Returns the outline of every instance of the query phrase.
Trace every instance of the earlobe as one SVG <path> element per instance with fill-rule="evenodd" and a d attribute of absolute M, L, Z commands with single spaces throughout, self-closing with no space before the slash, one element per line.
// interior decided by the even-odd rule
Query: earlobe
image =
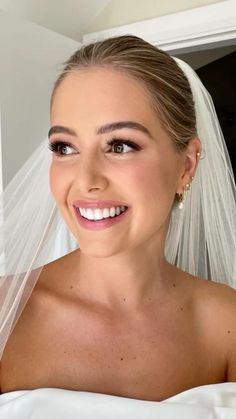
<path fill-rule="evenodd" d="M 178 194 L 178 198 L 179 200 L 178 207 L 181 211 L 182 210 L 184 206 L 184 200 L 185 192 L 189 191 L 191 187 L 191 182 L 192 182 L 194 178 L 192 175 L 190 182 L 185 184 L 183 192 L 179 193 Z"/>

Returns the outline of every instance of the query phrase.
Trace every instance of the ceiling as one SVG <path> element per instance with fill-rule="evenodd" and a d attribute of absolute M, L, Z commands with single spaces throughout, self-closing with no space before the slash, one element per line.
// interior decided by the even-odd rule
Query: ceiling
<path fill-rule="evenodd" d="M 64 1 L 60 0 L 0 0 L 0 9 L 17 15 L 20 17 L 28 20 L 46 28 L 54 31 L 78 41 L 82 42 L 82 37 L 86 30 L 86 29 L 102 10 L 106 7 L 110 0 L 68 0 Z"/>
<path fill-rule="evenodd" d="M 82 38 L 91 24 L 112 0 L 36 0 L 0 0 L 0 9 L 13 14 L 70 38 L 76 41 L 82 42 Z M 192 67 L 196 69 L 206 64 L 236 50 L 235 41 L 233 46 L 224 47 L 213 50 L 200 51 L 187 54 L 177 55 L 188 62 Z"/>

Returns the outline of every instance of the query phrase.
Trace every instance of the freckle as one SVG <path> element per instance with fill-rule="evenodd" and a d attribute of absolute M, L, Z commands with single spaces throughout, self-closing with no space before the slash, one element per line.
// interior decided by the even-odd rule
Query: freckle
<path fill-rule="evenodd" d="M 155 341 L 152 341 L 152 343 L 155 343 Z"/>
<path fill-rule="evenodd" d="M 109 364 L 108 367 L 109 368 L 111 368 Z"/>
<path fill-rule="evenodd" d="M 134 356 L 133 359 L 136 359 L 138 357 Z"/>
<path fill-rule="evenodd" d="M 73 286 L 71 284 L 70 289 L 73 289 Z"/>
<path fill-rule="evenodd" d="M 229 329 L 227 333 L 230 334 L 231 332 Z"/>
<path fill-rule="evenodd" d="M 180 310 L 183 311 L 183 307 L 180 307 Z"/>
<path fill-rule="evenodd" d="M 148 298 L 149 301 L 153 300 L 151 299 L 153 298 Z"/>
<path fill-rule="evenodd" d="M 123 361 L 123 358 L 120 358 L 121 361 Z"/>
<path fill-rule="evenodd" d="M 123 298 L 123 301 L 126 301 L 126 298 Z"/>
<path fill-rule="evenodd" d="M 172 286 L 172 287 L 176 287 L 176 286 L 175 282 Z"/>

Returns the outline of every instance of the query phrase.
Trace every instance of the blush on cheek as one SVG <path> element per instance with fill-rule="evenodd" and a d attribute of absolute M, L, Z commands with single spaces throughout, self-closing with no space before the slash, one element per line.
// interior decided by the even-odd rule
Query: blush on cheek
<path fill-rule="evenodd" d="M 143 167 L 136 171 L 133 177 L 133 183 L 135 183 L 135 187 L 141 197 L 143 203 L 151 209 L 152 207 L 155 213 L 156 209 L 162 219 L 164 217 L 171 211 L 171 210 L 175 194 L 176 175 L 172 166 L 172 168 L 164 162 L 160 163 L 157 159 L 155 161 L 151 161 L 148 167 L 147 166 Z"/>
<path fill-rule="evenodd" d="M 141 167 L 136 171 L 132 175 L 131 183 L 142 193 L 142 192 L 149 197 L 156 193 L 160 194 L 163 189 L 164 191 L 166 182 L 163 178 L 163 174 L 158 171 L 156 167 L 154 169 L 150 164 L 149 166 Z"/>
<path fill-rule="evenodd" d="M 49 173 L 49 186 L 52 194 L 56 202 L 58 207 L 62 206 L 65 201 L 66 189 L 64 182 L 65 181 L 58 171 L 52 168 Z"/>

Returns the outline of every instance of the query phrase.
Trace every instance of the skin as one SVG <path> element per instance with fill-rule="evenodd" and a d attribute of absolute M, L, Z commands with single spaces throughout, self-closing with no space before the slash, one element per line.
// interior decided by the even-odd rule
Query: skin
<path fill-rule="evenodd" d="M 174 149 L 173 145 L 150 106 L 150 101 L 144 88 L 135 80 L 111 70 L 91 69 L 68 77 L 59 88 L 56 94 L 51 113 L 51 124 L 72 127 L 78 136 L 68 138 L 73 144 L 76 151 L 68 149 L 70 155 L 63 159 L 54 158 L 50 171 L 50 184 L 53 195 L 68 226 L 80 243 L 81 252 L 80 261 L 75 269 L 80 279 L 79 293 L 111 306 L 120 305 L 122 298 L 127 298 L 127 305 L 135 307 L 141 304 L 146 295 L 163 292 L 167 283 L 168 267 L 164 258 L 164 243 L 169 220 L 169 215 L 176 192 L 183 192 L 185 185 L 190 182 L 195 173 L 198 161 L 197 153 L 202 149 L 198 138 L 193 139 L 186 152 L 181 154 Z M 127 203 L 131 210 L 129 215 L 123 223 L 119 223 L 114 227 L 96 232 L 85 230 L 78 225 L 72 205 L 75 199 L 93 200 L 112 199 Z M 112 134 L 95 135 L 95 128 L 109 122 L 124 120 L 139 121 L 152 133 L 153 141 L 146 134 L 130 129 L 117 130 L 114 134 L 122 138 L 130 138 L 140 146 L 142 150 L 134 152 L 126 146 L 123 156 L 117 153 L 106 153 L 105 140 L 112 138 Z M 65 134 L 55 134 L 50 138 L 65 140 Z M 98 283 L 97 278 L 103 278 Z"/>
<path fill-rule="evenodd" d="M 164 246 L 171 208 L 176 193 L 182 193 L 197 169 L 201 144 L 199 138 L 193 138 L 184 152 L 177 152 L 150 105 L 150 99 L 143 85 L 128 76 L 109 69 L 91 68 L 68 76 L 57 89 L 51 112 L 51 124 L 72 128 L 77 135 L 55 134 L 50 138 L 72 143 L 65 157 L 53 157 L 50 172 L 50 187 L 64 220 L 80 244 L 79 249 L 45 266 L 34 290 L 6 346 L 2 360 L 1 384 L 2 392 L 43 387 L 56 387 L 77 390 L 98 392 L 148 400 L 162 400 L 187 389 L 202 385 L 227 381 L 236 381 L 236 366 L 235 291 L 228 286 L 194 277 L 167 263 L 164 257 Z M 123 221 L 105 230 L 89 232 L 78 225 L 72 205 L 75 199 L 91 200 L 110 199 L 125 202 L 130 208 L 130 213 Z M 144 133 L 127 128 L 108 134 L 96 135 L 96 129 L 106 123 L 124 120 L 136 121 L 144 125 L 152 135 L 152 140 Z M 139 152 L 125 146 L 121 154 L 107 151 L 106 140 L 115 136 L 119 138 L 128 138 L 140 146 Z"/>

